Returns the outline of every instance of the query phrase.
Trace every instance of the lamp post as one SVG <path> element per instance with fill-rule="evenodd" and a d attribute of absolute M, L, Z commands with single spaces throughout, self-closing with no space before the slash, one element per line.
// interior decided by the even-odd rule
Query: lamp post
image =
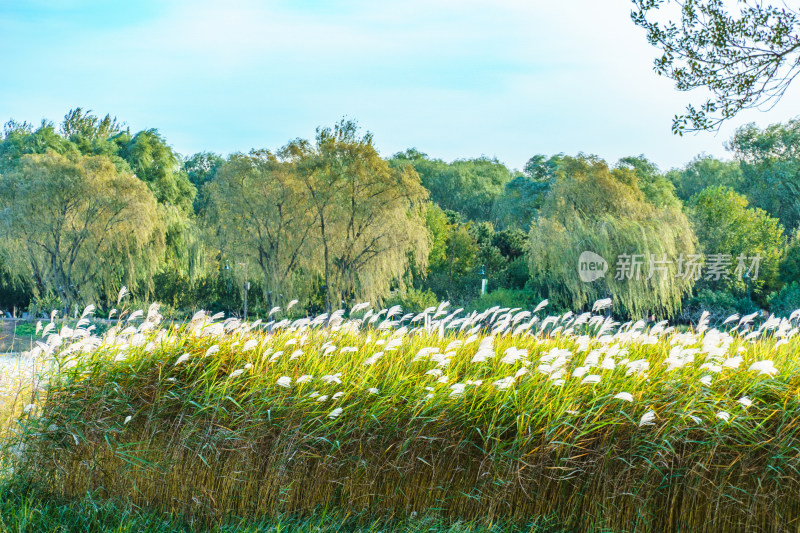
<path fill-rule="evenodd" d="M 751 277 L 749 271 L 746 271 L 743 276 L 745 279 L 747 283 L 747 288 L 748 300 L 752 301 L 751 296 Z"/>
<path fill-rule="evenodd" d="M 243 304 L 243 311 L 244 319 L 246 322 L 248 315 L 248 292 L 250 288 L 250 284 L 248 278 L 248 263 L 239 262 L 237 265 L 243 265 L 245 270 L 245 280 L 243 286 L 244 291 Z"/>
<path fill-rule="evenodd" d="M 231 277 L 230 268 L 227 260 L 223 269 L 226 273 L 227 277 L 227 312 L 229 318 L 232 311 L 230 311 L 231 301 Z"/>

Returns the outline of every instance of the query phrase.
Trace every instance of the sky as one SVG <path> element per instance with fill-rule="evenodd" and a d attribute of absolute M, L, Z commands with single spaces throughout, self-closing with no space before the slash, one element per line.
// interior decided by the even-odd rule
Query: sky
<path fill-rule="evenodd" d="M 794 84 L 774 109 L 743 112 L 718 132 L 675 137 L 671 132 L 672 118 L 690 102 L 702 102 L 702 95 L 677 92 L 670 80 L 656 75 L 651 66 L 658 51 L 647 43 L 644 32 L 631 22 L 629 0 L 572 0 L 566 3 L 541 0 L 279 0 L 176 1 L 38 0 L 23 2 L 0 0 L 0 31 L 3 47 L 0 69 L 0 121 L 60 121 L 69 109 L 79 106 L 117 117 L 134 131 L 156 127 L 181 155 L 207 150 L 223 154 L 255 148 L 277 149 L 293 138 L 313 138 L 317 126 L 330 126 L 346 116 L 374 134 L 376 147 L 386 157 L 411 147 L 443 160 L 488 156 L 519 170 L 533 154 L 591 153 L 613 162 L 623 156 L 644 154 L 664 170 L 686 164 L 701 152 L 728 159 L 724 144 L 738 127 L 751 121 L 762 127 L 800 115 L 800 83 Z"/>

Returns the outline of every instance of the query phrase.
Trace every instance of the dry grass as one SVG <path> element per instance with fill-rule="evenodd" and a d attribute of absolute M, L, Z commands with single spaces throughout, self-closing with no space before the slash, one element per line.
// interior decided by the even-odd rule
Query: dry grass
<path fill-rule="evenodd" d="M 213 321 L 202 314 L 180 328 L 160 329 L 155 307 L 144 321 L 118 325 L 97 340 L 84 330 L 65 330 L 37 350 L 36 357 L 54 356 L 50 382 L 25 418 L 25 472 L 55 495 L 73 497 L 92 491 L 212 523 L 231 515 L 261 516 L 329 510 L 387 517 L 434 513 L 449 520 L 520 521 L 552 515 L 574 530 L 635 531 L 800 531 L 800 419 L 800 365 L 794 321 L 772 321 L 755 330 L 745 323 L 727 333 L 702 326 L 691 334 L 640 324 L 615 325 L 599 316 L 561 316 L 535 322 L 515 312 L 496 312 L 463 320 L 431 309 L 426 317 L 371 321 L 334 315 L 321 320 L 259 325 Z"/>

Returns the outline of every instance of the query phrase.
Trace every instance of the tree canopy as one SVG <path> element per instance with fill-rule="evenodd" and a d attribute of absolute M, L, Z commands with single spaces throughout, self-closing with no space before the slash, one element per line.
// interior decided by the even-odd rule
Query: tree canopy
<path fill-rule="evenodd" d="M 4 192 L 0 214 L 2 226 L 23 253 L 37 287 L 41 292 L 55 291 L 65 304 L 85 303 L 117 291 L 121 283 L 133 287 L 142 282 L 148 282 L 156 269 L 164 241 L 163 227 L 154 197 L 143 183 L 128 172 L 120 172 L 106 156 L 63 155 L 51 150 L 43 154 L 27 154 L 21 157 L 16 169 L 0 177 L 0 187 Z"/>
<path fill-rule="evenodd" d="M 751 124 L 738 129 L 729 145 L 740 165 L 742 178 L 738 191 L 745 195 L 753 206 L 759 207 L 778 219 L 790 231 L 800 226 L 800 120 L 795 119 L 783 124 L 774 124 L 762 130 Z"/>
<path fill-rule="evenodd" d="M 733 275 L 739 264 L 738 258 L 742 256 L 744 269 L 749 270 L 753 262 L 751 258 L 759 256 L 757 276 L 752 279 L 752 287 L 757 298 L 762 304 L 768 290 L 778 288 L 778 274 L 785 243 L 783 228 L 778 221 L 759 208 L 749 208 L 747 198 L 724 186 L 716 186 L 704 190 L 692 198 L 689 205 L 689 215 L 701 249 L 705 253 L 706 261 L 713 256 L 724 256 L 732 268 L 728 275 L 712 280 L 705 278 L 698 279 L 697 290 L 705 288 L 734 290 L 741 295 L 745 289 L 745 281 L 741 275 Z"/>
<path fill-rule="evenodd" d="M 560 173 L 530 229 L 528 263 L 534 286 L 545 292 L 556 305 L 579 308 L 602 298 L 611 297 L 623 313 L 640 317 L 651 314 L 671 316 L 679 310 L 682 298 L 691 290 L 692 280 L 677 273 L 679 255 L 695 253 L 694 235 L 684 214 L 669 201 L 660 206 L 651 202 L 639 187 L 636 171 L 626 168 L 610 169 L 603 160 L 586 156 L 577 158 L 564 158 Z M 580 258 L 584 251 L 597 254 L 607 262 L 609 270 L 604 276 L 588 283 L 579 276 Z M 658 260 L 663 270 L 651 275 L 647 265 Z M 618 261 L 628 258 L 629 271 L 617 272 Z"/>
<path fill-rule="evenodd" d="M 275 295 L 275 302 L 282 295 L 288 296 L 303 292 L 302 285 L 291 283 L 300 274 L 320 271 L 312 258 L 315 216 L 308 208 L 309 200 L 308 193 L 292 162 L 283 161 L 267 150 L 254 150 L 248 154 L 234 153 L 221 165 L 214 179 L 209 182 L 207 190 L 209 201 L 208 215 L 205 219 L 207 230 L 225 258 L 248 261 L 260 272 L 264 290 Z"/>
<path fill-rule="evenodd" d="M 727 145 L 732 161 L 700 155 L 683 168 L 663 172 L 643 155 L 625 157 L 612 165 L 594 155 L 533 155 L 519 172 L 486 157 L 445 162 L 413 149 L 385 158 L 378 153 L 372 135 L 350 120 L 319 128 L 313 140 L 295 139 L 279 148 L 250 150 L 223 156 L 208 152 L 181 157 L 153 127 L 135 133 L 115 118 L 77 108 L 67 113 L 60 125 L 8 122 L 0 140 L 0 307 L 39 308 L 92 301 L 108 308 L 122 284 L 129 286 L 143 299 L 159 298 L 179 314 L 202 309 L 235 311 L 243 306 L 247 286 L 249 312 L 267 316 L 274 305 L 300 300 L 294 312 L 317 312 L 361 301 L 394 303 L 422 309 L 441 299 L 466 308 L 525 307 L 549 298 L 554 310 L 584 308 L 598 298 L 613 297 L 615 314 L 627 317 L 680 315 L 682 321 L 703 310 L 749 313 L 758 305 L 784 309 L 795 301 L 800 249 L 800 119 L 760 129 L 750 124 L 739 129 Z M 606 271 L 587 281 L 581 268 L 583 252 L 593 252 L 593 267 L 606 261 Z M 754 274 L 750 293 L 741 276 L 744 268 Z"/>
<path fill-rule="evenodd" d="M 744 109 L 773 104 L 780 98 L 800 71 L 800 10 L 783 2 L 772 5 L 759 0 L 740 0 L 733 2 L 722 0 L 633 0 L 634 8 L 631 14 L 634 23 L 646 30 L 648 41 L 663 52 L 654 62 L 654 69 L 658 74 L 673 79 L 678 90 L 685 91 L 706 88 L 712 95 L 701 105 L 689 104 L 684 114 L 675 116 L 672 127 L 675 133 L 682 134 L 686 131 L 714 129 Z"/>
<path fill-rule="evenodd" d="M 412 257 L 417 264 L 427 264 L 428 240 L 421 207 L 428 194 L 412 164 L 389 165 L 374 148 L 372 135 L 368 132 L 361 137 L 356 122 L 343 120 L 331 128 L 318 128 L 314 146 L 304 142 L 293 142 L 282 151 L 293 154 L 302 180 L 310 199 L 309 206 L 316 217 L 318 243 L 321 248 L 323 275 L 328 304 L 347 298 L 380 299 L 388 294 L 394 283 L 402 283 Z"/>
<path fill-rule="evenodd" d="M 513 177 L 513 173 L 504 165 L 497 160 L 484 157 L 459 160 L 447 163 L 439 159 L 431 159 L 425 154 L 414 149 L 410 149 L 405 152 L 394 154 L 392 165 L 403 165 L 409 163 L 419 175 L 423 186 L 429 191 L 431 199 L 443 208 L 459 212 L 469 220 L 493 221 L 493 205 L 505 186 Z"/>

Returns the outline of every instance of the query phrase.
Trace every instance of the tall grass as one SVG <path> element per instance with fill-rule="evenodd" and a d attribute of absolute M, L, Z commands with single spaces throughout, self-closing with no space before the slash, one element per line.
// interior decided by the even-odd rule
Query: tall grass
<path fill-rule="evenodd" d="M 207 533 L 315 533 L 328 532 L 373 533 L 553 533 L 564 531 L 550 518 L 539 519 L 525 524 L 497 523 L 493 524 L 459 521 L 450 524 L 432 516 L 415 516 L 399 520 L 386 519 L 379 517 L 342 514 L 322 511 L 305 517 L 282 515 L 257 518 L 247 517 L 234 517 L 209 526 L 178 515 L 171 516 L 151 510 L 133 508 L 125 501 L 98 498 L 90 495 L 69 499 L 54 499 L 21 484 L 6 481 L 0 483 L 0 532 L 19 532 L 100 533 L 188 533 L 200 531 Z"/>
<path fill-rule="evenodd" d="M 200 313 L 183 326 L 160 326 L 157 307 L 133 315 L 98 338 L 82 327 L 51 333 L 34 350 L 37 357 L 52 360 L 48 384 L 22 421 L 20 472 L 54 496 L 73 498 L 89 491 L 212 524 L 233 516 L 304 515 L 323 509 L 392 519 L 433 513 L 445 520 L 525 522 L 536 516 L 554 516 L 569 529 L 631 531 L 800 531 L 799 366 L 795 321 L 771 319 L 757 328 L 735 316 L 725 333 L 701 323 L 697 330 L 682 334 L 663 324 L 617 323 L 593 313 L 539 318 L 529 312 L 493 308 L 482 314 L 449 313 L 444 304 L 419 315 L 400 315 L 399 310 L 339 312 L 314 319 L 247 324 L 234 320 L 219 321 Z"/>

